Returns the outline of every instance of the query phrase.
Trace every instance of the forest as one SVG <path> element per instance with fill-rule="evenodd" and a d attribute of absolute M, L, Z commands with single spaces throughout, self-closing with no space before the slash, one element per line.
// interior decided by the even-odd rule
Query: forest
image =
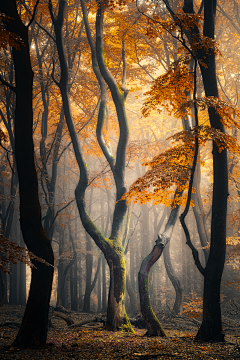
<path fill-rule="evenodd" d="M 240 280 L 239 276 L 240 228 L 239 137 L 240 123 L 239 90 L 240 73 L 238 51 L 240 44 L 240 0 L 95 0 L 0 0 L 0 357 L 7 359 L 116 359 L 240 359 L 239 331 L 240 309 Z"/>

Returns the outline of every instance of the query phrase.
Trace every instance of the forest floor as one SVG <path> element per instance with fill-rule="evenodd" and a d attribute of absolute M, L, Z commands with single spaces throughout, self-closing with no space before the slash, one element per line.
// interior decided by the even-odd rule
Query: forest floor
<path fill-rule="evenodd" d="M 200 323 L 194 319 L 191 320 L 184 316 L 178 317 L 170 317 L 163 319 L 163 326 L 166 331 L 167 338 L 151 337 L 144 336 L 146 329 L 141 329 L 134 327 L 135 333 L 128 333 L 124 331 L 114 332 L 105 331 L 99 315 L 95 315 L 96 319 L 92 322 L 84 325 L 71 327 L 68 326 L 66 321 L 58 317 L 52 317 L 52 325 L 49 329 L 48 334 L 48 344 L 45 348 L 39 349 L 27 349 L 21 350 L 10 347 L 18 331 L 17 323 L 20 323 L 23 315 L 24 306 L 4 305 L 0 310 L 0 359 L 8 360 L 9 359 L 49 359 L 53 360 L 58 359 L 69 359 L 73 360 L 82 359 L 195 359 L 240 359 L 240 345 L 239 320 L 238 316 L 231 319 L 224 318 L 225 334 L 226 343 L 201 343 L 193 341 Z M 86 314 L 69 311 L 64 314 L 75 323 L 90 320 L 94 317 L 94 314 Z"/>

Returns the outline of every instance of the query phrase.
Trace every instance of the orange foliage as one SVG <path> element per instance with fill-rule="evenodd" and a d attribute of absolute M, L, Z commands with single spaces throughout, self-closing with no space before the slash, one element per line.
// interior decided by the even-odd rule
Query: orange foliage
<path fill-rule="evenodd" d="M 3 270 L 2 271 L 10 274 L 10 263 L 16 264 L 19 261 L 26 264 L 30 266 L 31 268 L 36 267 L 31 261 L 32 260 L 37 261 L 43 263 L 47 266 L 53 266 L 43 259 L 37 256 L 23 247 L 15 243 L 11 242 L 7 239 L 0 232 L 0 270 Z"/>
<path fill-rule="evenodd" d="M 202 315 L 203 308 L 202 307 L 202 298 L 199 297 L 195 294 L 197 293 L 193 293 L 192 292 L 191 297 L 187 297 L 185 298 L 189 301 L 183 304 L 183 313 L 189 317 L 190 319 L 195 318 L 200 318 Z"/>

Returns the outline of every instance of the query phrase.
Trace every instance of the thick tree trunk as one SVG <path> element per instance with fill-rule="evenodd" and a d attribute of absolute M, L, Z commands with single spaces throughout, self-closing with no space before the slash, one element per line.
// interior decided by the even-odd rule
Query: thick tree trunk
<path fill-rule="evenodd" d="M 6 1 L 0 0 L 0 11 L 9 16 L 11 20 L 6 22 L 6 29 L 19 35 L 24 44 L 20 44 L 20 49 L 13 48 L 13 55 L 15 72 L 16 94 L 15 125 L 15 153 L 19 182 L 20 204 L 20 222 L 24 240 L 29 250 L 38 256 L 44 259 L 51 264 L 54 262 L 53 253 L 49 239 L 46 237 L 41 224 L 41 212 L 38 195 L 38 183 L 34 160 L 34 148 L 32 134 L 33 117 L 32 104 L 32 97 L 33 75 L 30 61 L 28 39 L 28 29 L 22 22 L 18 14 L 17 9 L 16 2 L 13 0 Z M 48 316 L 49 304 L 52 286 L 53 274 L 53 267 L 47 266 L 36 261 L 33 261 L 36 268 L 32 269 L 32 275 L 29 295 L 23 319 L 17 336 L 12 345 L 19 348 L 28 347 L 36 347 L 45 345 L 47 334 Z"/>
<path fill-rule="evenodd" d="M 21 305 L 26 305 L 26 264 L 24 263 L 20 263 L 20 271 L 19 288 L 19 299 L 18 304 Z M 21 232 L 20 230 L 20 246 L 24 247 L 25 246 Z"/>
<path fill-rule="evenodd" d="M 0 272 L 0 306 L 1 308 L 4 304 L 4 299 L 6 291 L 6 282 L 4 280 L 4 274 L 1 270 Z"/>
<path fill-rule="evenodd" d="M 203 318 L 202 323 L 196 337 L 197 340 L 206 341 L 224 341 L 224 336 L 222 328 L 220 301 L 220 290 L 222 274 L 225 261 L 226 245 L 226 223 L 228 184 L 227 151 L 226 148 L 220 153 L 215 142 L 213 142 L 213 170 L 214 174 L 212 208 L 211 237 L 211 242 L 209 256 L 204 272 Z M 208 49 L 207 53 L 203 47 L 197 49 L 197 56 L 200 61 L 199 64 L 201 71 L 206 97 L 212 96 L 218 99 L 218 93 L 216 73 L 215 53 L 213 49 Z M 214 39 L 215 26 L 216 0 L 209 0 L 204 2 L 204 24 L 203 35 L 208 37 Z M 212 106 L 208 110 L 211 127 L 224 133 L 224 128 L 219 115 Z M 187 13 L 193 13 L 193 2 L 186 0 L 184 3 L 184 11 Z M 189 39 L 192 42 L 198 35 L 198 28 L 193 28 L 193 37 L 188 33 Z"/>
<path fill-rule="evenodd" d="M 106 261 L 104 257 L 102 260 L 102 313 L 106 313 L 107 311 L 107 290 L 106 273 Z"/>
<path fill-rule="evenodd" d="M 115 330 L 121 328 L 122 326 L 126 326 L 126 330 L 129 330 L 131 327 L 125 311 L 124 299 L 125 295 L 126 277 L 126 270 L 125 265 L 124 254 L 115 254 L 119 251 L 118 248 L 122 245 L 119 242 L 118 246 L 116 245 L 110 250 L 112 253 L 108 258 L 108 263 L 110 271 L 110 282 L 108 299 L 107 318 L 106 329 L 111 330 Z"/>
<path fill-rule="evenodd" d="M 18 303 L 18 298 L 19 278 L 19 263 L 15 264 L 12 263 L 11 266 L 10 282 L 9 295 L 9 304 L 13 305 L 17 305 Z M 19 232 L 17 228 L 18 224 L 16 222 L 16 216 L 14 216 L 13 226 L 12 227 L 10 235 L 10 240 L 17 244 L 19 244 Z"/>

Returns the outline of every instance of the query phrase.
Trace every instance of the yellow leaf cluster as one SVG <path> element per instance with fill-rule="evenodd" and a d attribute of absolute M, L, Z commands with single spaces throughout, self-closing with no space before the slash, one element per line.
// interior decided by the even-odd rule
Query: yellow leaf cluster
<path fill-rule="evenodd" d="M 239 117 L 240 115 L 240 110 L 235 106 L 216 97 L 212 96 L 207 96 L 209 97 L 198 98 L 194 103 L 194 100 L 191 100 L 187 101 L 180 106 L 176 113 L 176 115 L 180 117 L 185 115 L 186 113 L 186 109 L 191 109 L 194 105 L 196 103 L 200 110 L 206 110 L 204 109 L 214 108 L 217 114 L 219 114 L 222 123 L 228 128 L 230 128 L 232 124 L 233 125 L 238 129 L 240 129 L 240 123 L 235 120 L 235 117 Z"/>
<path fill-rule="evenodd" d="M 168 205 L 171 203 L 173 193 L 172 186 L 178 186 L 181 191 L 188 187 L 185 185 L 190 177 L 195 145 L 195 140 L 197 136 L 200 145 L 205 145 L 207 141 L 212 140 L 216 143 L 220 152 L 226 148 L 234 152 L 240 153 L 240 148 L 235 139 L 231 136 L 222 132 L 218 129 L 214 129 L 206 125 L 200 125 L 189 130 L 185 130 L 177 133 L 169 138 L 178 144 L 170 148 L 156 156 L 150 161 L 144 163 L 144 165 L 151 168 L 141 177 L 136 180 L 131 186 L 126 196 L 129 201 L 133 200 L 142 204 L 153 200 L 154 204 L 161 203 Z M 172 206 L 185 202 L 178 197 Z"/>
<path fill-rule="evenodd" d="M 174 112 L 179 108 L 182 108 L 183 104 L 186 104 L 187 98 L 186 91 L 192 91 L 193 87 L 193 73 L 189 71 L 190 57 L 186 56 L 187 57 L 181 57 L 176 61 L 172 62 L 167 72 L 157 78 L 154 82 L 150 90 L 144 94 L 148 96 L 148 97 L 143 106 L 142 112 L 145 117 L 149 115 L 151 110 L 155 109 L 157 108 L 159 112 L 162 109 L 157 107 L 161 106 L 165 107 L 170 115 Z"/>

